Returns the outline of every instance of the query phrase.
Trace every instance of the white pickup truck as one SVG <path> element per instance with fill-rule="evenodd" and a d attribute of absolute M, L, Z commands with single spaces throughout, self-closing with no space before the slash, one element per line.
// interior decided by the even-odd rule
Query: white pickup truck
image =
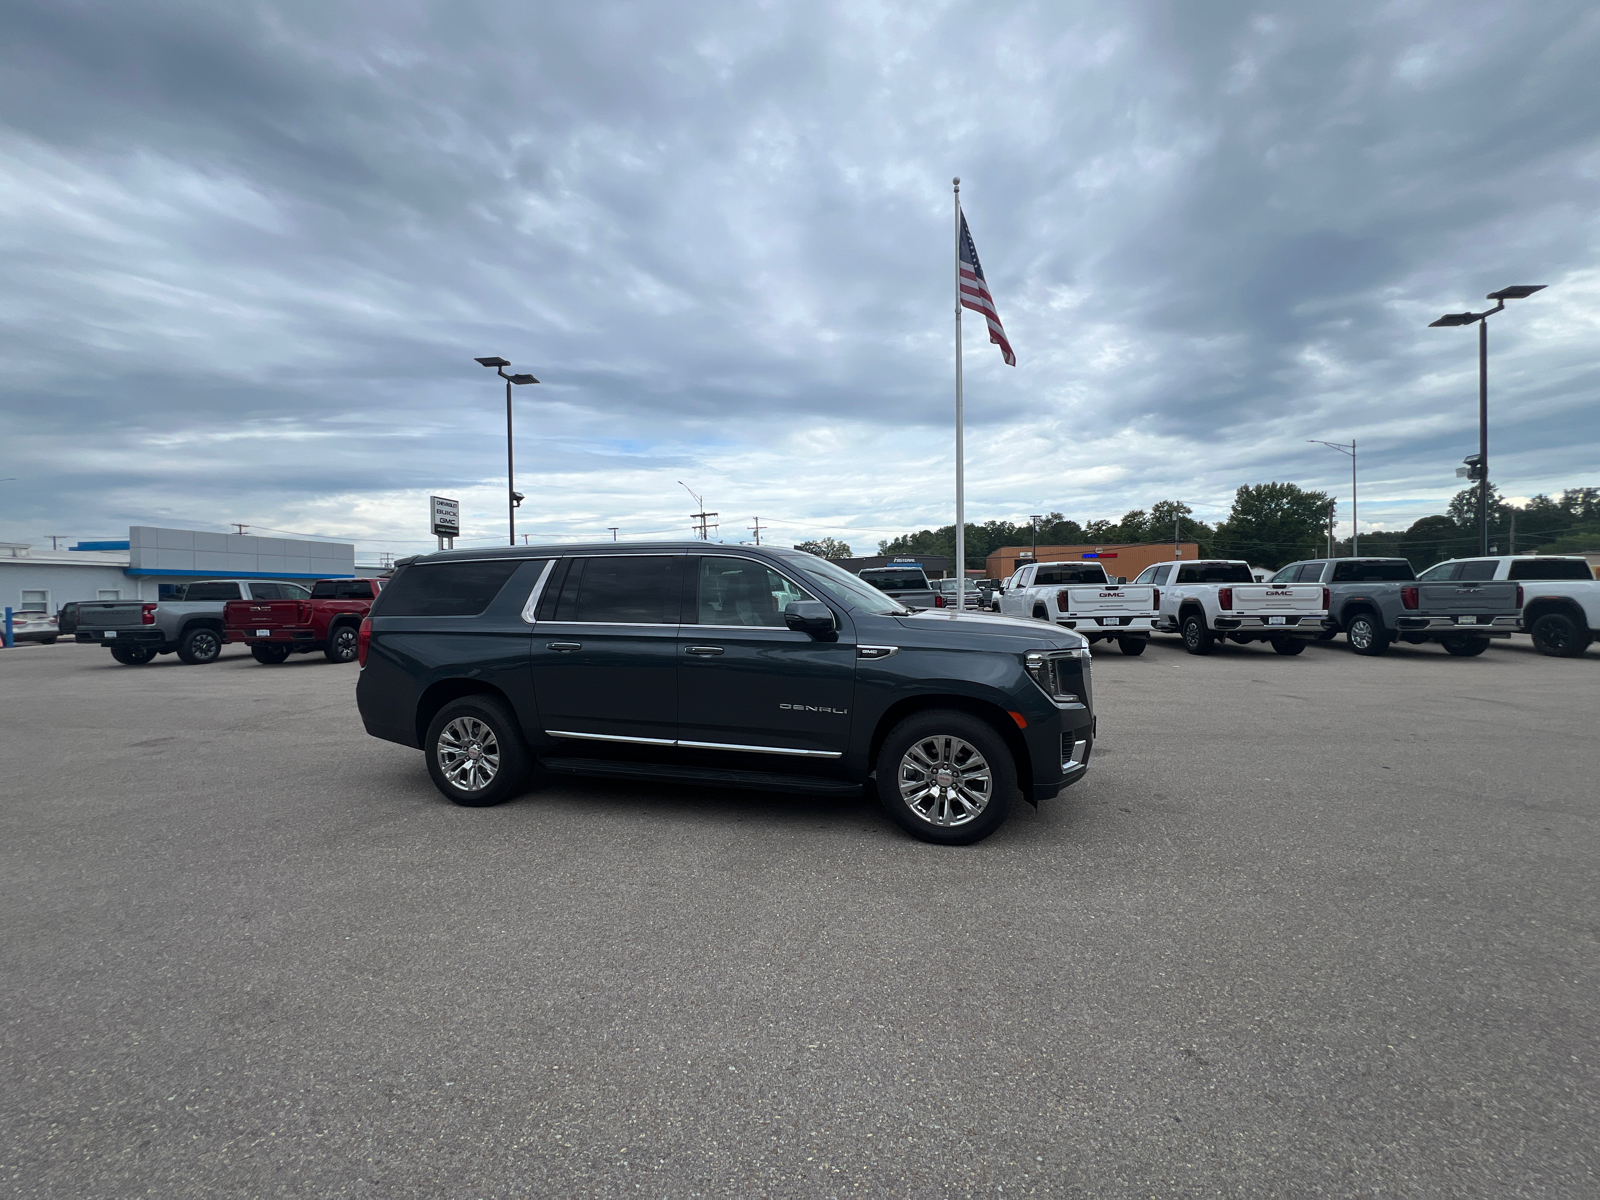
<path fill-rule="evenodd" d="M 1450 560 L 1427 569 L 1418 578 L 1422 581 L 1515 581 L 1521 585 L 1522 602 L 1520 628 L 1531 635 L 1535 649 L 1547 656 L 1575 657 L 1583 654 L 1591 642 L 1600 638 L 1600 582 L 1585 559 L 1575 556 L 1537 555 L 1510 555 L 1476 559 Z"/>
<path fill-rule="evenodd" d="M 1091 643 L 1104 639 L 1115 640 L 1123 654 L 1140 655 L 1146 646 L 1156 613 L 1154 588 L 1116 583 L 1109 578 L 1099 561 L 1030 564 L 1020 568 L 998 596 L 1001 614 L 1048 621 L 1084 634 Z"/>
<path fill-rule="evenodd" d="M 1248 563 L 1236 559 L 1162 562 L 1149 567 L 1134 580 L 1135 585 L 1149 585 L 1157 589 L 1155 630 L 1179 633 L 1189 654 L 1209 655 L 1219 639 L 1241 643 L 1268 641 L 1276 653 L 1293 656 L 1302 652 L 1307 641 L 1321 634 L 1327 610 L 1327 594 L 1320 585 L 1257 583 Z"/>

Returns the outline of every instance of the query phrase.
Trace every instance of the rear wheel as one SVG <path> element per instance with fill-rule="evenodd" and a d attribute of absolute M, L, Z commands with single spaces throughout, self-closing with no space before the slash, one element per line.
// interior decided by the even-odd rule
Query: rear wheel
<path fill-rule="evenodd" d="M 149 663 L 156 655 L 156 651 L 151 648 L 132 646 L 113 646 L 110 653 L 116 662 L 125 665 L 143 665 Z"/>
<path fill-rule="evenodd" d="M 430 725 L 424 745 L 429 773 L 439 791 L 455 804 L 470 807 L 488 807 L 511 799 L 521 788 L 529 772 L 530 757 L 517 722 L 506 705 L 492 696 L 468 696 L 443 706 Z"/>
<path fill-rule="evenodd" d="M 1448 654 L 1459 657 L 1470 657 L 1480 655 L 1489 648 L 1489 639 L 1476 637 L 1452 636 L 1441 639 L 1441 643 Z"/>
<path fill-rule="evenodd" d="M 190 665 L 199 665 L 213 662 L 219 657 L 222 645 L 221 637 L 215 629 L 201 626 L 192 628 L 183 634 L 180 640 L 177 652 L 179 659 Z"/>
<path fill-rule="evenodd" d="M 251 646 L 252 656 L 260 663 L 267 665 L 276 665 L 285 662 L 291 651 L 291 647 L 286 644 L 262 643 L 256 643 Z"/>
<path fill-rule="evenodd" d="M 1358 655 L 1377 656 L 1384 654 L 1389 649 L 1390 639 L 1371 614 L 1362 613 L 1350 618 L 1346 628 L 1347 639 L 1353 651 Z"/>
<path fill-rule="evenodd" d="M 992 833 L 1006 820 L 1017 785 L 1016 768 L 1009 746 L 991 726 L 971 714 L 953 710 L 933 710 L 909 716 L 890 732 L 878 755 L 876 777 L 880 800 L 889 816 L 912 836 L 939 845 L 973 845 Z"/>
<path fill-rule="evenodd" d="M 1582 655 L 1590 643 L 1589 633 L 1565 613 L 1553 612 L 1539 617 L 1533 624 L 1530 631 L 1535 649 L 1543 655 L 1561 657 L 1574 657 Z"/>
<path fill-rule="evenodd" d="M 1207 627 L 1200 613 L 1190 613 L 1181 622 L 1181 633 L 1185 648 L 1189 653 L 1197 655 L 1209 655 L 1214 648 L 1215 636 Z"/>
<path fill-rule="evenodd" d="M 1046 609 L 1041 606 L 1036 606 L 1033 611 L 1032 615 L 1035 620 L 1048 621 L 1048 614 Z"/>
<path fill-rule="evenodd" d="M 1122 654 L 1130 656 L 1138 656 L 1144 652 L 1147 642 L 1145 638 L 1131 638 L 1125 637 L 1117 639 L 1119 648 Z"/>
<path fill-rule="evenodd" d="M 1292 656 L 1302 653 L 1305 648 L 1305 642 L 1298 638 L 1285 638 L 1281 637 L 1270 639 L 1273 650 L 1279 655 Z"/>
<path fill-rule="evenodd" d="M 358 649 L 358 631 L 356 626 L 345 624 L 334 627 L 323 653 L 329 662 L 348 663 L 356 660 Z"/>

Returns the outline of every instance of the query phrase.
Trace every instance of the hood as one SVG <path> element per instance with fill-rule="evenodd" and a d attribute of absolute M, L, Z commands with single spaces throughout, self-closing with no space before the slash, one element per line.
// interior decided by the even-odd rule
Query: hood
<path fill-rule="evenodd" d="M 1025 643 L 1030 647 L 1051 646 L 1064 649 L 1083 649 L 1089 646 L 1088 639 L 1077 633 L 1036 619 L 1005 616 L 967 610 L 957 615 L 954 609 L 929 609 L 909 615 L 890 618 L 904 627 L 935 638 L 945 634 L 953 642 L 970 645 L 975 637 L 993 641 L 998 646 L 1014 649 Z"/>

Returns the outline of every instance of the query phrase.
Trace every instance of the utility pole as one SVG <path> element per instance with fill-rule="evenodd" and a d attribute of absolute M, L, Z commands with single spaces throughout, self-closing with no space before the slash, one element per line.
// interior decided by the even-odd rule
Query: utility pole
<path fill-rule="evenodd" d="M 700 540 L 708 540 L 708 534 L 709 528 L 719 528 L 719 525 L 708 525 L 708 518 L 719 516 L 718 512 L 705 512 L 703 498 L 694 492 L 682 481 L 678 481 L 692 497 L 700 510 L 690 515 L 698 521 L 695 531 Z"/>
<path fill-rule="evenodd" d="M 1030 521 L 1032 529 L 1032 550 L 1031 554 L 1033 561 L 1037 562 L 1037 545 L 1038 523 L 1042 518 L 1042 515 L 1030 515 Z M 964 578 L 964 568 L 960 577 Z"/>
<path fill-rule="evenodd" d="M 755 544 L 759 547 L 761 543 L 760 539 L 762 527 L 758 516 L 753 518 L 755 523 L 752 527 L 747 527 L 752 529 L 755 535 Z"/>
<path fill-rule="evenodd" d="M 1174 559 L 1181 559 L 1181 533 L 1180 529 L 1181 513 L 1175 510 L 1174 517 Z"/>
<path fill-rule="evenodd" d="M 1509 520 L 1509 552 L 1512 556 L 1516 554 L 1516 508 L 1508 506 Z"/>
<path fill-rule="evenodd" d="M 236 529 L 239 536 L 245 535 L 245 531 L 249 527 L 248 524 L 240 523 L 231 523 Z"/>
<path fill-rule="evenodd" d="M 1327 557 L 1330 559 L 1334 558 L 1334 529 L 1336 514 L 1336 502 L 1330 502 L 1328 513 L 1328 552 Z"/>
<path fill-rule="evenodd" d="M 52 551 L 57 550 L 59 540 L 64 539 L 70 535 L 41 535 L 41 536 L 50 538 L 52 542 Z"/>
<path fill-rule="evenodd" d="M 613 540 L 615 543 L 618 539 L 619 527 L 611 526 L 613 527 L 607 527 L 609 531 L 613 533 Z"/>

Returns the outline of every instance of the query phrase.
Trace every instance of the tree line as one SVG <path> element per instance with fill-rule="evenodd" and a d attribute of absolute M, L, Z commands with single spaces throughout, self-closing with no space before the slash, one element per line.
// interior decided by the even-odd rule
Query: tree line
<path fill-rule="evenodd" d="M 1328 525 L 1337 505 L 1328 493 L 1304 489 L 1292 483 L 1272 482 L 1239 487 L 1229 517 L 1214 526 L 1193 518 L 1192 509 L 1181 501 L 1165 500 L 1127 513 L 1117 522 L 1102 519 L 1082 524 L 1053 511 L 1035 525 L 1001 520 L 966 524 L 965 549 L 968 569 L 982 568 L 989 553 L 1005 546 L 1190 542 L 1199 544 L 1201 556 L 1243 559 L 1266 568 L 1328 553 Z M 1568 488 L 1555 497 L 1540 494 L 1521 506 L 1506 503 L 1490 485 L 1491 546 L 1498 552 L 1574 553 L 1600 548 L 1600 488 Z M 1371 531 L 1359 536 L 1363 557 L 1405 557 L 1419 570 L 1443 560 L 1477 553 L 1476 486 L 1457 493 L 1443 513 L 1422 518 L 1403 531 Z M 954 555 L 954 524 L 936 529 L 925 529 L 878 543 L 880 555 Z M 832 558 L 851 557 L 849 545 L 827 537 L 795 547 Z M 1350 554 L 1349 538 L 1334 542 L 1335 555 Z"/>

